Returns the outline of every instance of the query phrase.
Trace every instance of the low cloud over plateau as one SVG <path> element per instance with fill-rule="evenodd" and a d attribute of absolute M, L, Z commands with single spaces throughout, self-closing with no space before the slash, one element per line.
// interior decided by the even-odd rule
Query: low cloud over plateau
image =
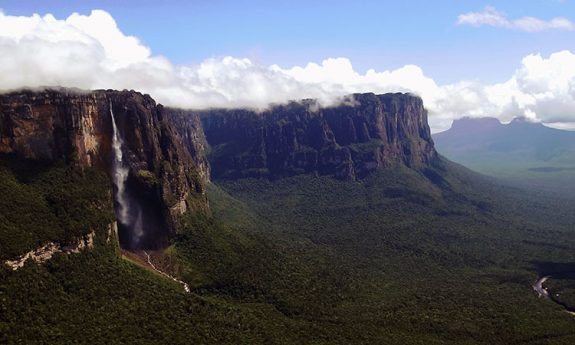
<path fill-rule="evenodd" d="M 495 116 L 506 122 L 516 116 L 526 116 L 535 121 L 550 123 L 560 123 L 565 126 L 575 125 L 575 54 L 569 51 L 558 52 L 549 56 L 531 55 L 524 58 L 506 81 L 498 84 L 488 85 L 472 81 L 464 81 L 447 85 L 439 85 L 418 66 L 410 65 L 391 71 L 370 70 L 362 74 L 355 71 L 350 60 L 346 58 L 333 58 L 299 67 L 262 66 L 247 59 L 231 57 L 211 58 L 194 65 L 175 65 L 164 57 L 155 55 L 137 38 L 125 35 L 119 29 L 114 19 L 107 12 L 95 10 L 88 16 L 73 14 L 64 20 L 55 19 L 52 15 L 24 17 L 11 16 L 0 12 L 0 89 L 7 90 L 24 87 L 61 86 L 89 89 L 101 88 L 134 89 L 150 94 L 161 103 L 172 106 L 192 108 L 249 106 L 264 107 L 271 102 L 282 102 L 293 99 L 318 98 L 325 105 L 336 102 L 344 95 L 355 92 L 411 92 L 422 97 L 430 113 L 430 124 L 435 131 L 446 129 L 453 119 L 465 116 Z"/>

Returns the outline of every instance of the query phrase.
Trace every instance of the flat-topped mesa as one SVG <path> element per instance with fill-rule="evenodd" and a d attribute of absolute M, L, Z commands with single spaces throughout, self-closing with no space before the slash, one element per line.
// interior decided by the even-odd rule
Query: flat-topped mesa
<path fill-rule="evenodd" d="M 474 118 L 468 117 L 464 117 L 459 119 L 454 120 L 452 124 L 452 128 L 463 131 L 486 131 L 500 128 L 504 125 L 496 118 L 490 117 Z"/>
<path fill-rule="evenodd" d="M 191 206 L 207 211 L 207 202 L 205 198 L 205 186 L 207 173 L 199 170 L 206 168 L 193 163 L 198 159 L 191 156 L 179 135 L 167 118 L 166 110 L 149 96 L 133 91 L 100 90 L 88 92 L 70 89 L 58 88 L 39 91 L 19 91 L 0 95 L 0 152 L 20 158 L 49 161 L 64 161 L 82 167 L 93 167 L 111 173 L 113 157 L 112 148 L 112 137 L 113 127 L 110 114 L 111 105 L 118 129 L 122 138 L 125 161 L 129 169 L 127 188 L 131 197 L 139 202 L 144 210 L 155 210 L 157 217 L 148 223 L 154 223 L 155 231 L 163 231 L 163 234 L 150 234 L 143 241 L 143 246 L 149 248 L 161 246 L 175 230 L 175 219 Z M 204 157 L 204 152 L 195 152 L 200 156 Z M 193 206 L 189 201 L 193 199 Z"/>
<path fill-rule="evenodd" d="M 399 93 L 379 95 L 367 93 L 351 95 L 347 102 L 332 107 L 320 108 L 315 101 L 308 100 L 275 106 L 260 113 L 244 109 L 230 110 L 212 110 L 199 112 L 210 149 L 209 155 L 213 178 L 229 178 L 262 176 L 277 177 L 308 173 L 317 173 L 321 175 L 331 175 L 341 179 L 362 178 L 380 167 L 401 164 L 414 168 L 425 167 L 437 157 L 427 121 L 427 113 L 420 98 L 412 95 Z"/>

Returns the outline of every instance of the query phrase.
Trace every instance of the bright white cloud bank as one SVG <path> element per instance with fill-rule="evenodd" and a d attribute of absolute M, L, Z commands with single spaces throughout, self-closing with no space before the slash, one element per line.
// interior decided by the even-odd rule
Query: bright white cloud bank
<path fill-rule="evenodd" d="M 55 85 L 88 89 L 104 88 L 123 89 L 134 89 L 150 94 L 158 101 L 166 105 L 191 108 L 248 106 L 253 107 L 265 107 L 268 103 L 307 98 L 318 98 L 325 105 L 335 102 L 344 95 L 355 92 L 411 92 L 421 96 L 430 113 L 430 124 L 435 131 L 446 129 L 453 119 L 465 116 L 495 116 L 506 122 L 516 116 L 526 116 L 534 120 L 549 123 L 559 123 L 563 126 L 575 125 L 575 54 L 568 51 L 559 52 L 547 57 L 532 55 L 525 57 L 510 79 L 501 84 L 489 85 L 466 81 L 448 85 L 438 85 L 417 66 L 408 65 L 392 71 L 357 73 L 347 58 L 327 59 L 320 63 L 310 63 L 303 67 L 283 68 L 279 66 L 260 66 L 247 59 L 229 57 L 218 59 L 208 59 L 197 65 L 176 66 L 162 56 L 156 56 L 136 38 L 124 35 L 118 28 L 113 18 L 105 11 L 94 11 L 88 16 L 73 14 L 65 20 L 54 19 L 53 15 L 24 17 L 10 16 L 0 12 L 0 89 L 7 90 L 25 87 L 50 86 Z"/>
<path fill-rule="evenodd" d="M 500 12 L 493 7 L 488 6 L 481 12 L 472 12 L 463 14 L 458 17 L 458 24 L 462 25 L 483 26 L 483 25 L 497 27 L 520 30 L 530 32 L 534 32 L 550 30 L 575 30 L 575 23 L 563 17 L 556 17 L 546 21 L 535 17 L 523 17 L 512 20 L 508 19 L 505 13 Z"/>

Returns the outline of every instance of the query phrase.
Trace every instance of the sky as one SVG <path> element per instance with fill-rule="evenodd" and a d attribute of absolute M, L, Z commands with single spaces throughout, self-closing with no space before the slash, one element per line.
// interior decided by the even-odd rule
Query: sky
<path fill-rule="evenodd" d="M 422 97 L 429 112 L 429 121 L 434 132 L 448 128 L 452 120 L 465 116 L 493 116 L 505 121 L 521 116 L 558 127 L 575 129 L 575 0 L 469 1 L 443 0 L 429 2 L 409 0 L 395 1 L 292 0 L 288 2 L 254 0 L 169 1 L 56 1 L 0 0 L 0 90 L 52 85 L 86 88 L 129 88 L 149 93 L 162 104 L 190 108 L 251 106 L 264 107 L 270 102 L 284 102 L 290 99 L 317 98 L 325 105 L 336 103 L 344 95 L 353 92 L 411 92 Z"/>

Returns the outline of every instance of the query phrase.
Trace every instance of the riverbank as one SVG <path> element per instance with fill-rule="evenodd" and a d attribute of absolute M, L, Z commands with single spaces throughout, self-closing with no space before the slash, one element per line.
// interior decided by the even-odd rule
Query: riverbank
<path fill-rule="evenodd" d="M 575 315 L 575 308 L 570 307 L 567 303 L 559 299 L 560 294 L 551 292 L 548 288 L 544 287 L 544 284 L 552 278 L 552 276 L 544 276 L 539 278 L 533 286 L 533 289 L 538 293 L 539 297 L 543 297 L 548 300 L 560 306 L 567 312 L 572 315 Z"/>
<path fill-rule="evenodd" d="M 183 286 L 185 292 L 189 293 L 191 291 L 188 284 L 182 281 L 163 271 L 159 268 L 153 262 L 152 255 L 146 251 L 134 251 L 122 250 L 122 257 L 139 266 L 150 271 L 172 280 Z"/>

